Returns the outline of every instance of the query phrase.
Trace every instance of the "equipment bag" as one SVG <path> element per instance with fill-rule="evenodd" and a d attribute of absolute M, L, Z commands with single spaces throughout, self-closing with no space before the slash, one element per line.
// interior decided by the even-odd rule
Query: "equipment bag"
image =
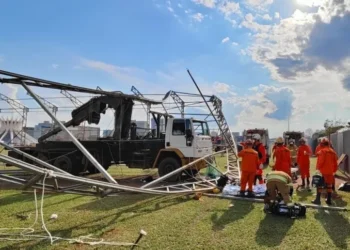
<path fill-rule="evenodd" d="M 291 206 L 288 207 L 286 204 L 274 203 L 270 205 L 270 209 L 269 209 L 272 214 L 280 215 L 285 216 L 292 218 L 302 217 L 306 215 L 306 207 L 303 205 L 299 203 L 295 203 Z"/>
<path fill-rule="evenodd" d="M 343 183 L 339 186 L 338 190 L 348 192 L 350 192 L 350 182 L 346 182 L 348 183 Z"/>
<path fill-rule="evenodd" d="M 321 176 L 323 175 L 321 175 L 317 173 L 318 174 L 313 175 L 312 178 L 312 186 L 317 187 L 324 187 L 324 178 Z"/>

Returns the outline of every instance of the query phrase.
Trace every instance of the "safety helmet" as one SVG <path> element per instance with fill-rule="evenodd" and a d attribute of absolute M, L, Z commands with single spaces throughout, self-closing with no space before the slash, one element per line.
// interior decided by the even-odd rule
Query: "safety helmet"
<path fill-rule="evenodd" d="M 294 144 L 294 140 L 292 138 L 290 141 L 289 139 L 289 144 Z"/>
<path fill-rule="evenodd" d="M 303 137 L 298 141 L 301 143 L 305 143 L 306 141 L 307 140 Z"/>
<path fill-rule="evenodd" d="M 261 140 L 261 136 L 258 134 L 254 134 L 252 137 L 253 140 L 257 140 L 260 141 Z"/>
<path fill-rule="evenodd" d="M 253 143 L 254 142 L 250 139 L 247 139 L 245 143 L 247 145 L 252 145 Z"/>
<path fill-rule="evenodd" d="M 330 144 L 328 138 L 324 138 L 321 140 L 321 144 L 325 146 L 328 146 Z"/>
<path fill-rule="evenodd" d="M 276 143 L 279 144 L 283 144 L 284 142 L 282 137 L 278 137 L 276 140 Z"/>

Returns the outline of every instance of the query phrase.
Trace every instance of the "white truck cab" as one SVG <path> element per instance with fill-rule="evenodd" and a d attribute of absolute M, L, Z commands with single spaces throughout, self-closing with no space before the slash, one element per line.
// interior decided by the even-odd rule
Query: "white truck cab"
<path fill-rule="evenodd" d="M 205 121 L 196 120 L 191 118 L 169 118 L 166 129 L 165 144 L 165 148 L 176 148 L 180 150 L 184 157 L 199 158 L 212 153 L 212 143 L 210 133 L 207 122 Z"/>

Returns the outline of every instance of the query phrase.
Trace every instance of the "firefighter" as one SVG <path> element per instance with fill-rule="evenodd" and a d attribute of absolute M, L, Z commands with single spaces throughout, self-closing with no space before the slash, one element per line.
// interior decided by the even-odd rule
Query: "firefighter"
<path fill-rule="evenodd" d="M 337 155 L 334 150 L 333 151 L 330 147 L 329 139 L 325 138 L 320 142 L 323 147 L 318 153 L 317 168 L 320 172 L 322 174 L 323 180 L 323 186 L 318 186 L 317 189 L 317 194 L 316 198 L 312 203 L 319 205 L 321 204 L 320 198 L 321 196 L 321 192 L 323 188 L 326 188 L 327 192 L 327 198 L 326 202 L 329 206 L 333 203 L 331 202 L 332 196 L 332 188 L 334 181 L 334 175 L 337 170 Z"/>
<path fill-rule="evenodd" d="M 294 138 L 293 140 L 292 138 L 289 142 L 288 149 L 290 150 L 291 156 L 291 162 L 293 167 L 295 167 L 297 162 L 297 154 L 298 148 L 295 144 Z"/>
<path fill-rule="evenodd" d="M 275 159 L 275 163 L 274 170 L 286 172 L 291 178 L 291 157 L 290 150 L 285 146 L 284 145 L 283 139 L 284 138 L 280 137 L 276 139 L 276 142 L 277 146 L 274 152 L 273 158 Z"/>
<path fill-rule="evenodd" d="M 266 161 L 266 150 L 264 146 L 260 141 L 261 141 L 261 136 L 258 134 L 254 134 L 253 137 L 252 137 L 254 141 L 253 148 L 258 154 L 259 158 L 259 162 L 260 162 L 259 166 L 256 170 L 256 174 L 254 183 L 256 184 L 257 180 L 259 180 L 259 184 L 263 184 L 264 182 L 262 177 L 263 173 L 263 165 Z"/>
<path fill-rule="evenodd" d="M 298 164 L 302 180 L 302 184 L 301 187 L 304 188 L 305 188 L 305 179 L 306 177 L 306 181 L 307 189 L 310 190 L 310 159 L 311 153 L 312 155 L 311 149 L 306 143 L 306 142 L 305 138 L 302 138 L 299 140 L 300 144 L 297 154 L 297 164 Z"/>
<path fill-rule="evenodd" d="M 254 197 L 253 190 L 253 185 L 257 168 L 259 167 L 260 163 L 259 159 L 258 154 L 254 149 L 252 149 L 253 144 L 252 140 L 249 139 L 244 143 L 245 147 L 243 150 L 238 153 L 238 156 L 241 157 L 242 161 L 241 170 L 242 171 L 241 176 L 241 184 L 240 195 L 243 196 L 245 195 L 246 186 L 248 183 L 248 197 Z"/>
<path fill-rule="evenodd" d="M 282 196 L 283 200 L 286 205 L 290 206 L 292 205 L 291 196 L 293 192 L 293 186 L 291 176 L 282 171 L 273 171 L 267 175 L 267 181 L 266 183 L 267 191 L 265 195 L 265 199 L 264 200 L 265 204 L 270 204 L 271 201 L 276 201 L 277 195 L 278 193 Z"/>

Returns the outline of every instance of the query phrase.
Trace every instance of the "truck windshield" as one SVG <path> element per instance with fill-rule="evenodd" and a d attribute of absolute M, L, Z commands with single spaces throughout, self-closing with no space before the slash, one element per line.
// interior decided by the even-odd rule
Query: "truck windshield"
<path fill-rule="evenodd" d="M 196 135 L 205 135 L 209 136 L 210 133 L 209 130 L 207 122 L 201 121 L 199 121 L 193 120 L 193 124 L 194 132 Z"/>

